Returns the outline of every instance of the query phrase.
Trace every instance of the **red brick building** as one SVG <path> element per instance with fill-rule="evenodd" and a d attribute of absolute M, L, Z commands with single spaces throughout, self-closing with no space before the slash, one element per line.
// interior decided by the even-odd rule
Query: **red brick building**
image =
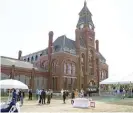
<path fill-rule="evenodd" d="M 100 81 L 108 77 L 108 65 L 106 64 L 106 60 L 100 52 L 99 49 L 99 41 L 95 39 L 95 30 L 94 32 L 95 27 L 92 20 L 92 15 L 87 6 L 86 2 L 85 2 L 83 7 L 79 14 L 79 20 L 76 27 L 75 34 L 75 40 L 72 40 L 68 38 L 64 35 L 59 37 L 54 41 L 53 42 L 53 37 L 54 33 L 51 31 L 49 34 L 48 48 L 45 49 L 31 54 L 30 55 L 22 56 L 22 52 L 20 50 L 19 52 L 18 59 L 13 59 L 5 57 L 2 57 L 2 63 L 1 70 L 4 75 L 3 76 L 10 75 L 10 78 L 13 78 L 21 80 L 26 80 L 22 82 L 24 82 L 29 85 L 32 89 L 41 88 L 50 88 L 54 90 L 55 91 L 59 91 L 62 89 L 69 89 L 69 90 L 77 88 L 78 89 L 84 88 L 84 89 L 91 85 L 91 86 L 94 85 L 99 86 L 99 81 Z M 6 60 L 7 60 L 15 63 L 8 63 L 11 65 L 7 65 Z M 26 79 L 21 79 L 22 76 L 26 77 L 24 78 Z"/>

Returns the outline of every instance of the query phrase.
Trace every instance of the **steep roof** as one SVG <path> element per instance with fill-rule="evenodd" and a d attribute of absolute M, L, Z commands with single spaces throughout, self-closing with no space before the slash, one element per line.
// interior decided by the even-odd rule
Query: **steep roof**
<path fill-rule="evenodd" d="M 57 45 L 58 47 L 59 45 L 61 49 L 65 48 L 66 47 L 70 49 L 76 49 L 75 46 L 75 41 L 72 40 L 68 38 L 64 35 L 63 35 L 59 37 L 54 41 L 54 43 L 53 44 L 56 50 Z"/>
<path fill-rule="evenodd" d="M 1 56 L 1 65 L 5 65 L 10 66 L 15 65 L 13 66 L 24 68 L 28 68 L 32 69 L 33 68 L 33 64 L 32 64 L 28 62 L 22 61 L 15 59 L 7 57 L 5 57 Z"/>
<path fill-rule="evenodd" d="M 77 28 L 79 28 L 81 24 L 89 26 L 90 24 L 94 29 L 94 25 L 92 19 L 92 15 L 87 6 L 87 4 L 85 0 L 84 5 L 82 9 L 79 14 L 79 19 L 77 24 Z"/>
<path fill-rule="evenodd" d="M 39 71 L 44 72 L 44 70 L 38 68 L 33 65 L 32 63 L 23 61 L 13 58 L 2 56 L 0 56 L 1 64 L 2 65 L 6 66 L 10 66 L 14 65 L 15 67 L 24 68 L 30 69 L 34 68 L 34 69 Z"/>

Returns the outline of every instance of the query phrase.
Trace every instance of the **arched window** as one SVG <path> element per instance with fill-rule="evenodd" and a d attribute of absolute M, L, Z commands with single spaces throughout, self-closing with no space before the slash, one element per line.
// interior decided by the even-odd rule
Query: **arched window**
<path fill-rule="evenodd" d="M 75 63 L 72 63 L 72 75 L 75 75 Z"/>
<path fill-rule="evenodd" d="M 64 63 L 64 74 L 68 73 L 67 72 L 67 65 L 68 64 Z"/>
<path fill-rule="evenodd" d="M 52 72 L 56 72 L 56 69 L 57 63 L 55 59 L 52 63 Z"/>
<path fill-rule="evenodd" d="M 86 55 L 82 54 L 82 63 L 86 62 L 85 61 L 85 56 Z"/>
<path fill-rule="evenodd" d="M 71 64 L 69 62 L 67 65 L 67 72 L 70 76 L 71 72 Z"/>
<path fill-rule="evenodd" d="M 38 55 L 36 55 L 35 58 L 35 60 L 38 60 Z"/>
<path fill-rule="evenodd" d="M 89 52 L 89 62 L 92 63 L 93 63 L 93 51 L 91 49 Z"/>
<path fill-rule="evenodd" d="M 41 65 L 42 68 L 46 71 L 48 71 L 48 61 L 43 61 Z"/>

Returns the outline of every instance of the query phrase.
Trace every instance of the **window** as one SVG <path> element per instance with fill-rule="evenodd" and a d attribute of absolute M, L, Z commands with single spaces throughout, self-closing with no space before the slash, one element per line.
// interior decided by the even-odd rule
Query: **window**
<path fill-rule="evenodd" d="M 66 74 L 66 71 L 67 67 L 66 63 L 64 63 L 64 74 Z"/>
<path fill-rule="evenodd" d="M 72 64 L 72 75 L 75 75 L 75 64 Z"/>
<path fill-rule="evenodd" d="M 42 53 L 39 55 L 42 56 Z"/>
<path fill-rule="evenodd" d="M 71 64 L 69 64 L 71 63 L 67 64 L 67 73 L 70 74 L 71 74 Z"/>
<path fill-rule="evenodd" d="M 30 58 L 28 58 L 27 60 L 29 63 L 30 59 Z"/>
<path fill-rule="evenodd" d="M 38 55 L 36 55 L 35 58 L 35 60 L 38 60 Z"/>
<path fill-rule="evenodd" d="M 31 63 L 34 59 L 34 58 L 32 55 L 31 59 Z"/>
<path fill-rule="evenodd" d="M 53 61 L 52 66 L 52 72 L 56 72 L 56 68 L 57 64 L 56 61 Z"/>

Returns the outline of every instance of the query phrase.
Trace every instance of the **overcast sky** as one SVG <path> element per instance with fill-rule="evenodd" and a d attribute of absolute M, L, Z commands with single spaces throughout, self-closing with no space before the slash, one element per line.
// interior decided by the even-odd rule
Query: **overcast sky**
<path fill-rule="evenodd" d="M 24 55 L 44 49 L 48 44 L 48 32 L 53 29 L 54 32 L 54 39 L 61 35 L 65 34 L 68 38 L 75 39 L 75 30 L 78 19 L 78 14 L 82 8 L 85 0 L 0 0 L 0 55 L 3 56 L 13 57 L 17 58 L 18 52 L 21 49 Z M 115 76 L 120 77 L 129 74 L 133 72 L 133 31 L 132 33 L 133 27 L 133 0 L 87 0 L 88 7 L 93 15 L 93 19 L 96 29 L 95 28 L 96 33 L 96 37 L 99 41 L 100 51 L 106 59 L 109 66 L 109 76 Z"/>

